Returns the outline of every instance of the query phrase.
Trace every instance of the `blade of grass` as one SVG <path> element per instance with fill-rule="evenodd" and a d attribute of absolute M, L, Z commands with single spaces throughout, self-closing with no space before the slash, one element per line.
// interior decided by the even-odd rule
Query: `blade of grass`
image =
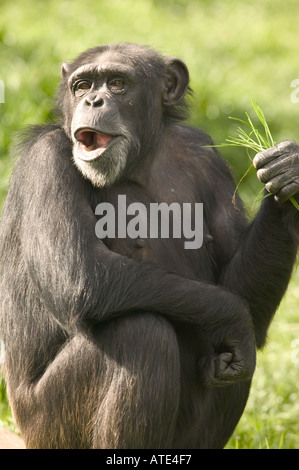
<path fill-rule="evenodd" d="M 290 197 L 289 199 L 296 209 L 299 211 L 299 206 L 297 202 L 294 197 Z"/>
<path fill-rule="evenodd" d="M 258 143 L 262 149 L 262 145 L 260 135 L 257 129 L 256 130 L 247 112 L 244 114 L 246 114 L 249 124 L 253 131 L 258 141 Z"/>
<path fill-rule="evenodd" d="M 237 208 L 236 203 L 236 196 L 238 189 L 240 185 L 251 169 L 253 165 L 251 164 L 244 174 L 243 175 L 239 181 L 237 185 L 233 194 L 233 196 L 232 201 L 235 207 L 236 208 Z"/>
<path fill-rule="evenodd" d="M 232 147 L 241 147 L 245 149 L 248 157 L 252 162 L 252 158 L 250 157 L 249 150 L 252 150 L 258 153 L 276 145 L 266 120 L 264 113 L 255 101 L 251 99 L 252 106 L 259 120 L 263 127 L 265 135 L 263 136 L 254 125 L 252 120 L 247 112 L 245 112 L 248 121 L 239 118 L 231 117 L 228 118 L 239 122 L 247 126 L 251 131 L 247 133 L 239 126 L 236 130 L 238 136 L 228 136 L 224 143 L 218 145 L 214 145 L 211 147 L 218 147 L 218 148 L 231 146 Z M 252 165 L 250 166 L 241 178 L 237 186 L 233 196 L 233 202 L 235 205 L 235 199 L 236 193 L 241 183 L 251 169 Z M 289 200 L 299 212 L 299 205 L 293 196 L 289 198 Z M 262 199 L 268 196 L 269 195 L 264 195 Z"/>
<path fill-rule="evenodd" d="M 271 147 L 275 145 L 275 143 L 273 139 L 268 125 L 263 112 L 257 103 L 256 104 L 252 98 L 251 101 L 254 110 L 263 126 L 265 130 L 266 135 L 268 139 L 268 147 Z"/>
<path fill-rule="evenodd" d="M 229 136 L 224 143 L 218 145 L 214 145 L 214 147 L 226 147 L 228 146 L 241 147 L 245 149 L 250 160 L 249 149 L 254 151 L 257 153 L 267 149 L 276 145 L 266 120 L 264 113 L 255 101 L 251 99 L 252 106 L 259 120 L 263 127 L 265 135 L 262 135 L 258 129 L 254 125 L 252 120 L 247 112 L 245 112 L 247 119 L 247 121 L 238 118 L 230 117 L 230 119 L 240 122 L 250 128 L 251 132 L 247 133 L 240 127 L 236 128 L 237 136 Z M 235 194 L 241 183 L 248 173 L 252 165 L 251 165 L 242 177 L 237 185 L 237 187 L 232 200 L 235 201 Z M 293 196 L 289 198 L 289 200 L 299 212 L 299 205 Z M 266 194 L 263 198 L 268 196 Z"/>

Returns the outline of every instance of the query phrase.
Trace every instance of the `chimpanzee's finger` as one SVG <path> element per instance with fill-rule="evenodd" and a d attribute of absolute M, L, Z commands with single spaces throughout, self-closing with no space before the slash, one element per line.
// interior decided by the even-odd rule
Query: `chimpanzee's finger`
<path fill-rule="evenodd" d="M 294 181 L 288 184 L 281 189 L 275 196 L 275 201 L 276 199 L 279 203 L 283 203 L 285 202 L 291 197 L 299 194 L 299 178 L 296 178 Z"/>
<path fill-rule="evenodd" d="M 253 160 L 253 165 L 257 170 L 268 164 L 270 162 L 280 156 L 285 155 L 289 153 L 295 154 L 299 154 L 299 148 L 295 141 L 284 141 L 275 146 L 258 153 L 256 155 Z"/>

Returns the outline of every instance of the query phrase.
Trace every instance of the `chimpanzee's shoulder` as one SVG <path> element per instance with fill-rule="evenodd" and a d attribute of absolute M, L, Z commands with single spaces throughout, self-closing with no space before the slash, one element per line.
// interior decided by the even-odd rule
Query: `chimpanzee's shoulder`
<path fill-rule="evenodd" d="M 178 147 L 179 147 L 182 153 L 189 157 L 189 161 L 191 160 L 195 163 L 204 164 L 208 166 L 216 166 L 225 171 L 229 170 L 229 165 L 222 157 L 209 134 L 203 130 L 195 127 L 181 125 L 176 127 L 175 133 Z"/>
<path fill-rule="evenodd" d="M 183 138 L 188 139 L 185 141 L 191 144 L 193 143 L 202 146 L 210 146 L 214 145 L 214 143 L 211 137 L 207 132 L 202 129 L 196 127 L 185 125 L 178 125 L 180 126 L 176 126 L 178 134 Z"/>
<path fill-rule="evenodd" d="M 20 133 L 17 136 L 11 151 L 13 161 L 16 161 L 16 166 L 23 168 L 28 165 L 35 165 L 37 161 L 39 163 L 44 159 L 49 158 L 50 155 L 67 155 L 71 151 L 72 145 L 70 140 L 63 129 L 59 125 L 53 124 L 48 124 L 46 125 L 30 126 Z"/>

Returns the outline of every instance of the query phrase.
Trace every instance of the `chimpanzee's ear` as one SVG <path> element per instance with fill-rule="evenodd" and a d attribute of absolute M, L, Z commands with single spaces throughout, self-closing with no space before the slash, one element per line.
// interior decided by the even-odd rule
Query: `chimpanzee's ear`
<path fill-rule="evenodd" d="M 167 66 L 167 73 L 165 81 L 165 89 L 163 97 L 163 103 L 167 106 L 174 105 L 178 103 L 184 96 L 188 90 L 189 82 L 189 72 L 187 67 L 183 61 L 177 58 L 171 58 L 166 59 L 168 63 Z"/>
<path fill-rule="evenodd" d="M 61 74 L 63 78 L 67 76 L 69 73 L 69 64 L 67 63 L 63 63 L 61 66 Z"/>

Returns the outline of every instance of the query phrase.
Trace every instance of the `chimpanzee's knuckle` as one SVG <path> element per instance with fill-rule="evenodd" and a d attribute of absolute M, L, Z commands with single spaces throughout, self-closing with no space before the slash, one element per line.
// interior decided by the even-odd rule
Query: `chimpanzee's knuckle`
<path fill-rule="evenodd" d="M 262 164 L 263 158 L 263 152 L 259 152 L 261 153 L 257 153 L 253 159 L 253 164 L 254 168 L 258 170 Z"/>
<path fill-rule="evenodd" d="M 291 164 L 292 170 L 299 174 L 299 146 L 297 150 L 298 151 L 293 151 L 293 152 L 290 158 L 290 162 Z"/>
<path fill-rule="evenodd" d="M 267 183 L 268 181 L 268 171 L 265 169 L 261 169 L 257 171 L 257 176 L 260 181 L 264 183 Z"/>
<path fill-rule="evenodd" d="M 295 141 L 291 140 L 286 140 L 288 141 L 283 142 L 285 145 L 285 149 L 289 151 L 292 151 L 299 152 L 299 147 L 297 143 Z"/>
<path fill-rule="evenodd" d="M 267 183 L 266 182 L 265 188 L 268 190 L 266 191 L 273 193 L 271 194 L 276 194 L 278 192 L 279 188 L 271 181 Z"/>

